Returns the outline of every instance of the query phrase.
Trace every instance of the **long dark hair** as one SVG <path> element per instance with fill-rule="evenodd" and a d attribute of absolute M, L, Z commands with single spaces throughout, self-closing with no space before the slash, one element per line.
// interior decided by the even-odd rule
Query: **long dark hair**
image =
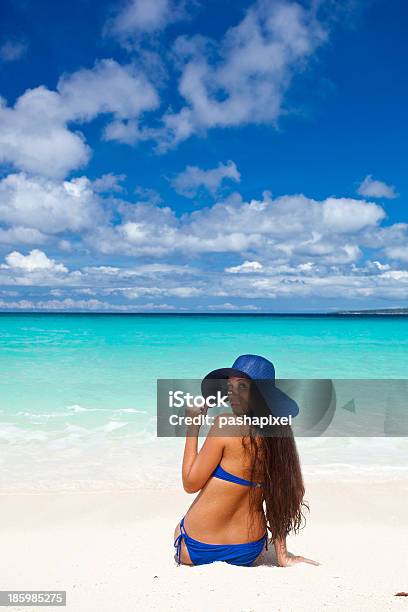
<path fill-rule="evenodd" d="M 266 517 L 267 527 L 271 534 L 272 543 L 278 538 L 284 538 L 290 533 L 297 533 L 305 524 L 304 508 L 309 509 L 309 505 L 303 500 L 305 491 L 298 454 L 292 428 L 288 425 L 272 425 L 261 428 L 251 424 L 249 436 L 243 438 L 243 445 L 249 452 L 252 458 L 252 467 L 251 480 L 262 482 L 264 512 Z M 253 416 L 269 416 L 271 413 L 256 385 L 252 382 L 250 387 L 248 415 Z M 251 486 L 250 497 L 250 503 L 255 511 L 255 505 L 259 505 L 259 498 L 256 494 L 257 489 Z"/>

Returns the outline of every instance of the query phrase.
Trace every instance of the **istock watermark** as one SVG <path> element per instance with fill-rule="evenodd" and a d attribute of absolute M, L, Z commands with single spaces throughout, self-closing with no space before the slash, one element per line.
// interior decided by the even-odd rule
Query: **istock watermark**
<path fill-rule="evenodd" d="M 176 437 L 189 435 L 193 428 L 199 428 L 199 436 L 215 435 L 234 436 L 239 435 L 248 427 L 255 427 L 260 435 L 266 436 L 281 435 L 281 431 L 290 430 L 298 437 L 334 436 L 345 437 L 408 437 L 408 379 L 275 379 L 275 387 L 298 406 L 298 410 L 295 416 L 285 414 L 284 404 L 263 402 L 256 393 L 252 394 L 252 381 L 241 391 L 224 379 L 211 381 L 211 387 L 203 390 L 200 379 L 157 379 L 157 437 Z M 259 383 L 259 390 L 264 391 L 266 387 Z"/>
<path fill-rule="evenodd" d="M 258 427 L 262 429 L 269 426 L 283 426 L 292 425 L 292 415 L 287 416 L 277 417 L 272 415 L 266 416 L 232 415 L 219 415 L 217 416 L 205 414 L 199 414 L 195 416 L 189 415 L 183 415 L 173 414 L 169 416 L 169 423 L 173 426 L 203 426 L 205 425 L 214 426 L 221 430 L 223 428 L 227 426 L 243 426 Z"/>
<path fill-rule="evenodd" d="M 214 408 L 218 406 L 222 406 L 229 409 L 228 395 L 223 395 L 219 390 L 216 395 L 211 395 L 205 398 L 201 395 L 195 395 L 191 393 L 185 393 L 182 389 L 168 392 L 168 402 L 170 408 L 193 407 L 200 408 L 206 406 L 210 408 Z"/>

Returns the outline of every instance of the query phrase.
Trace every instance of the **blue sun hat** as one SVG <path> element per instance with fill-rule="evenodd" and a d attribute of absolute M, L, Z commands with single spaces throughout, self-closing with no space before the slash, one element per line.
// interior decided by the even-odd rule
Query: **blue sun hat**
<path fill-rule="evenodd" d="M 272 362 L 261 356 L 250 354 L 238 356 L 231 368 L 222 368 L 211 371 L 202 381 L 201 386 L 202 395 L 206 398 L 210 395 L 215 395 L 217 391 L 225 392 L 225 380 L 233 376 L 246 377 L 253 381 L 262 396 L 272 415 L 278 417 L 296 417 L 299 412 L 299 407 L 297 403 L 286 394 L 275 386 L 275 369 Z"/>

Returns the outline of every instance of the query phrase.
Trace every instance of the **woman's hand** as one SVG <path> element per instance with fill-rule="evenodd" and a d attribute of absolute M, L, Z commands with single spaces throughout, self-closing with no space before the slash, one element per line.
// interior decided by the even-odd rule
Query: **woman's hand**
<path fill-rule="evenodd" d="M 285 556 L 278 558 L 278 562 L 279 566 L 284 567 L 289 567 L 299 563 L 306 563 L 318 566 L 321 564 L 316 561 L 300 556 L 292 555 L 291 553 L 287 553 Z"/>
<path fill-rule="evenodd" d="M 205 416 L 207 414 L 208 410 L 208 406 L 204 405 L 204 406 L 199 408 L 194 406 L 192 407 L 186 407 L 185 410 L 185 416 L 191 417 L 195 417 L 201 415 Z"/>

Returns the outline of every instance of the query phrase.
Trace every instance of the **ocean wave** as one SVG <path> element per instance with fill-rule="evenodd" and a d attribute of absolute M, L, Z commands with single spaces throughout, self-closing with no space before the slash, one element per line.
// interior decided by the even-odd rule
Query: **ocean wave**
<path fill-rule="evenodd" d="M 117 412 L 134 413 L 147 415 L 148 414 L 147 411 L 130 408 L 121 408 L 123 409 L 118 409 Z"/>
<path fill-rule="evenodd" d="M 23 428 L 7 423 L 0 423 L 0 439 L 7 442 L 30 441 L 46 441 L 48 437 L 46 432 L 42 430 L 31 430 L 27 428 Z"/>
<path fill-rule="evenodd" d="M 101 431 L 110 432 L 116 430 L 123 427 L 129 424 L 125 422 L 111 421 L 110 422 L 100 428 L 96 429 Z"/>
<path fill-rule="evenodd" d="M 67 416 L 68 413 L 64 412 L 39 413 L 31 412 L 21 411 L 16 413 L 17 416 L 23 416 L 29 419 L 46 418 L 61 418 Z"/>
<path fill-rule="evenodd" d="M 70 411 L 75 412 L 73 413 L 84 412 L 108 411 L 112 409 L 108 408 L 94 408 L 96 407 L 91 408 L 87 408 L 82 406 L 78 404 L 75 404 L 71 405 L 67 405 L 66 408 Z"/>

